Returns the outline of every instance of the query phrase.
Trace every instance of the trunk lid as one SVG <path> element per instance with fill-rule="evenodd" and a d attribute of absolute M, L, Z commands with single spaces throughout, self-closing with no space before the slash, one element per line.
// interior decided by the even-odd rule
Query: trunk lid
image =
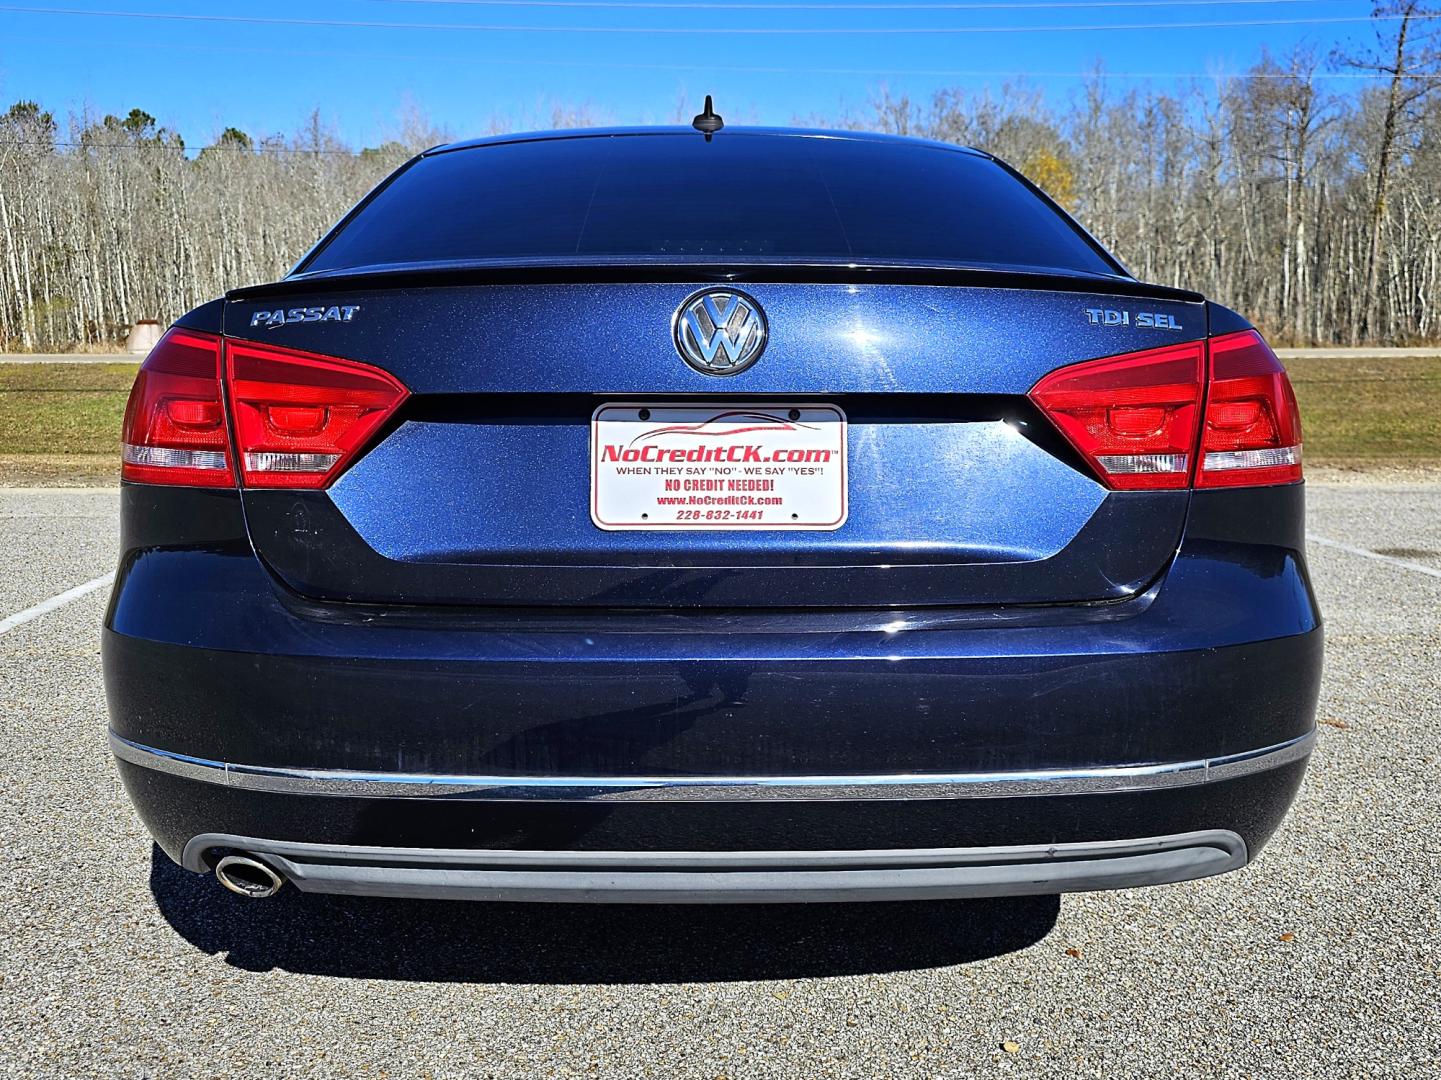
<path fill-rule="evenodd" d="M 681 360 L 671 334 L 677 309 L 706 279 L 547 281 L 392 275 L 297 279 L 230 295 L 225 334 L 372 364 L 398 377 L 412 395 L 363 456 L 326 491 L 245 490 L 246 519 L 258 554 L 290 588 L 314 598 L 376 603 L 584 607 L 879 607 L 1077 602 L 1118 599 L 1146 587 L 1170 562 L 1190 499 L 1186 491 L 1108 492 L 1024 395 L 1041 376 L 1069 363 L 1206 336 L 1204 306 L 1190 294 L 1114 279 L 1013 275 L 854 274 L 852 282 L 811 270 L 812 280 L 756 280 L 739 285 L 762 306 L 769 322 L 769 343 L 753 366 L 726 379 L 704 374 Z M 591 504 L 592 417 L 600 407 L 617 404 L 675 419 L 675 406 L 703 406 L 823 420 L 831 408 L 845 414 L 846 517 L 839 526 L 799 532 L 766 528 L 613 531 L 597 526 Z M 304 311 L 353 308 L 351 318 L 306 320 Z"/>

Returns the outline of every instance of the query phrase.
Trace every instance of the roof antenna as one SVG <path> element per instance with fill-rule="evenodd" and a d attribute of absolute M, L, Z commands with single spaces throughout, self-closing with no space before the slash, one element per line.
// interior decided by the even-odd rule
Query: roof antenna
<path fill-rule="evenodd" d="M 721 116 L 713 111 L 712 96 L 708 94 L 705 98 L 703 112 L 695 116 L 692 121 L 692 126 L 697 130 L 703 133 L 707 142 L 711 141 L 713 134 L 723 128 L 724 122 Z"/>

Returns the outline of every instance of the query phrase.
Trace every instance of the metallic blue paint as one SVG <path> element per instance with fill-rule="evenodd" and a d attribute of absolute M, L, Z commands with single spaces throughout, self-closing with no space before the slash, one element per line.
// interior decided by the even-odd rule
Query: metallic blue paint
<path fill-rule="evenodd" d="M 502 561 L 404 561 L 385 558 L 366 543 L 325 492 L 256 492 L 245 496 L 250 534 L 268 567 L 290 588 L 313 599 L 413 604 L 674 609 L 695 608 L 916 608 L 933 605 L 1051 603 L 1120 599 L 1140 591 L 1160 575 L 1175 551 L 1189 498 L 1187 491 L 1110 492 L 1070 542 L 1049 558 L 1003 562 L 972 549 L 967 561 L 947 561 L 947 552 L 895 542 L 874 546 L 866 556 L 833 552 L 823 543 L 789 546 L 770 532 L 767 540 L 712 541 L 706 546 L 659 546 L 644 533 L 624 544 L 543 558 L 525 550 Z M 409 517 L 413 537 L 430 530 L 429 518 Z M 982 531 L 988 527 L 983 511 L 961 522 Z"/>
<path fill-rule="evenodd" d="M 388 560 L 449 562 L 585 562 L 613 557 L 663 561 L 675 553 L 758 551 L 776 554 L 822 550 L 836 563 L 873 561 L 878 550 L 900 549 L 896 558 L 958 562 L 1035 560 L 1049 558 L 1071 541 L 1106 497 L 1105 489 L 1032 443 L 1004 422 L 851 422 L 848 468 L 853 493 L 882 492 L 902 470 L 924 485 L 924 497 L 908 500 L 856 497 L 846 524 L 823 538 L 796 532 L 668 532 L 613 535 L 597 530 L 589 519 L 588 423 L 559 420 L 526 424 L 406 423 L 333 485 L 330 497 L 365 542 Z M 1033 506 L 1028 492 L 1051 492 L 1045 505 Z M 404 517 L 393 513 L 397 503 L 408 507 Z"/>
<path fill-rule="evenodd" d="M 251 314 L 275 306 L 270 300 L 231 300 L 224 317 L 227 334 L 379 365 L 394 374 L 415 394 L 547 393 L 621 395 L 912 393 L 1024 394 L 1042 375 L 1068 363 L 1205 337 L 1205 305 L 1073 291 L 1023 293 L 1013 289 L 901 285 L 749 283 L 744 288 L 763 305 L 770 323 L 770 341 L 761 362 L 718 386 L 715 378 L 692 369 L 676 355 L 669 330 L 677 305 L 707 282 L 692 279 L 675 282 L 409 288 L 293 294 L 285 306 L 343 302 L 361 307 L 352 323 L 295 323 L 265 332 L 249 328 Z M 1172 314 L 1182 329 L 1177 331 L 1089 325 L 1087 307 L 1126 307 Z"/>
<path fill-rule="evenodd" d="M 1321 661 L 1319 623 L 1290 518 L 1300 504 L 1300 489 L 1263 489 L 1263 497 L 1211 492 L 1163 583 L 1118 604 L 950 614 L 905 624 L 871 612 L 849 615 L 851 625 L 802 614 L 644 619 L 573 612 L 528 629 L 525 615 L 496 626 L 486 615 L 306 604 L 284 593 L 238 539 L 205 546 L 129 546 L 107 622 L 104 645 L 114 728 L 123 738 L 199 757 L 296 767 L 593 775 L 931 772 L 1138 763 L 1224 755 L 1281 742 L 1310 730 Z M 128 485 L 124 494 L 128 518 L 168 501 L 170 493 Z"/>

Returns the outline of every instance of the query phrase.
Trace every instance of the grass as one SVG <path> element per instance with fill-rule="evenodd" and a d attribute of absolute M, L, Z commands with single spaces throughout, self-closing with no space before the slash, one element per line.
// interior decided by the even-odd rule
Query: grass
<path fill-rule="evenodd" d="M 1441 357 L 1389 357 L 1369 360 L 1307 358 L 1289 360 L 1287 365 L 1302 412 L 1306 462 L 1348 468 L 1375 466 L 1433 466 L 1441 463 Z"/>
<path fill-rule="evenodd" d="M 1303 413 L 1307 463 L 1349 469 L 1441 466 L 1441 357 L 1388 357 L 1368 360 L 1305 358 L 1291 360 L 1288 366 Z M 115 483 L 118 477 L 118 442 L 125 401 L 137 367 L 124 363 L 0 363 L 0 484 Z"/>
<path fill-rule="evenodd" d="M 118 454 L 120 428 L 127 396 L 136 374 L 137 365 L 128 363 L 44 364 L 0 363 L 0 454 Z"/>
<path fill-rule="evenodd" d="M 118 482 L 119 435 L 127 396 L 136 372 L 136 363 L 0 363 L 0 484 L 55 483 L 105 484 Z"/>

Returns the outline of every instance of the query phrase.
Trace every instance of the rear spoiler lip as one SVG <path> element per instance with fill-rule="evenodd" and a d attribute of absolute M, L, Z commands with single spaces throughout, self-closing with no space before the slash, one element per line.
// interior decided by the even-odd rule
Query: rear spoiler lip
<path fill-rule="evenodd" d="M 239 301 L 372 289 L 476 285 L 659 283 L 713 283 L 889 284 L 1014 289 L 1102 294 L 1198 304 L 1206 299 L 1196 292 L 1142 282 L 1129 277 L 1024 268 L 937 263 L 815 262 L 701 263 L 592 260 L 577 262 L 538 263 L 534 261 L 389 265 L 295 275 L 273 282 L 230 290 L 225 299 Z"/>

